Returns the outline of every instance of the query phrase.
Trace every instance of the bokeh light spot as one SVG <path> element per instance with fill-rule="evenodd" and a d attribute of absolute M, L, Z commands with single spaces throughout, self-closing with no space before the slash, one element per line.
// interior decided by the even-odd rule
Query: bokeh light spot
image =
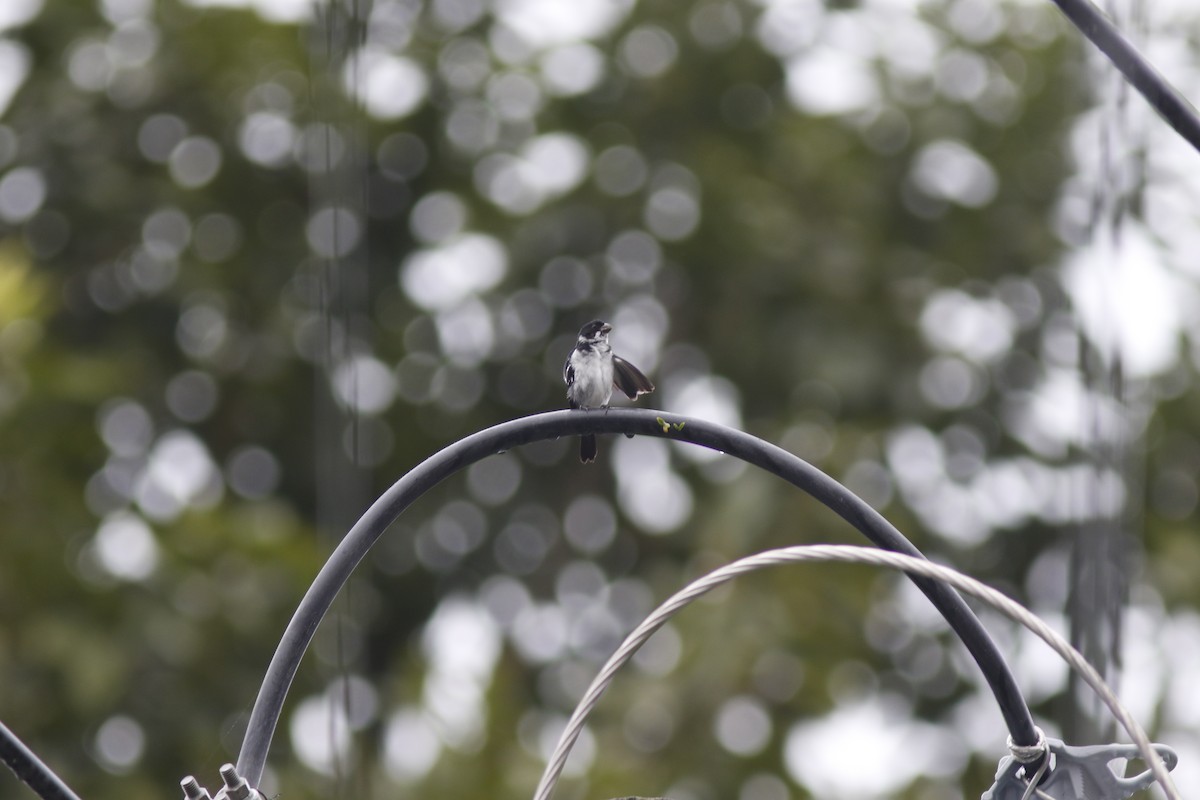
<path fill-rule="evenodd" d="M 151 530 L 144 520 L 137 515 L 126 511 L 118 511 L 105 518 L 97 530 L 92 545 L 92 551 L 98 566 L 111 576 L 125 581 L 141 581 L 151 577 L 159 562 L 159 547 Z"/>
<path fill-rule="evenodd" d="M 187 370 L 173 377 L 168 383 L 166 389 L 166 403 L 171 412 L 183 422 L 194 423 L 207 418 L 215 409 L 219 394 L 216 381 L 210 374 L 197 370 Z"/>
<path fill-rule="evenodd" d="M 396 120 L 412 114 L 424 101 L 429 89 L 429 81 L 423 69 L 414 61 L 405 57 L 393 55 L 377 48 L 367 47 L 362 50 L 347 64 L 344 80 L 347 89 L 362 101 L 369 114 L 381 120 Z"/>
<path fill-rule="evenodd" d="M 747 757 L 760 753 L 770 741 L 772 730 L 771 718 L 762 702 L 748 696 L 738 696 L 726 700 L 718 709 L 713 728 L 715 736 L 723 748 L 736 755 Z"/>
<path fill-rule="evenodd" d="M 396 381 L 391 369 L 379 359 L 369 355 L 359 355 L 349 358 L 337 366 L 331 378 L 332 385 L 340 404 L 364 414 L 378 414 L 390 407 L 396 396 Z"/>
<path fill-rule="evenodd" d="M 310 218 L 306 226 L 306 238 L 314 253 L 324 258 L 338 258 L 346 256 L 358 246 L 363 232 L 363 225 L 356 211 L 342 207 L 331 207 L 317 210 Z"/>
<path fill-rule="evenodd" d="M 38 169 L 31 167 L 18 167 L 6 173 L 0 181 L 0 219 L 10 223 L 19 223 L 30 219 L 41 207 L 45 200 L 48 191 L 44 177 Z"/>
<path fill-rule="evenodd" d="M 41 12 L 44 6 L 44 0 L 6 0 L 6 2 L 0 5 L 0 31 L 25 25 L 37 17 Z"/>
<path fill-rule="evenodd" d="M 522 472 L 520 461 L 512 454 L 499 454 L 478 462 L 468 469 L 467 480 L 472 496 L 485 505 L 494 506 L 505 503 L 515 495 L 521 484 Z"/>
<path fill-rule="evenodd" d="M 694 232 L 700 221 L 700 205 L 698 199 L 691 193 L 679 187 L 668 186 L 653 192 L 647 201 L 643 216 L 644 221 L 648 229 L 663 241 L 678 241 L 686 238 Z"/>
<path fill-rule="evenodd" d="M 260 111 L 251 114 L 243 121 L 239 131 L 239 145 L 246 158 L 259 165 L 272 168 L 282 167 L 290 160 L 297 133 L 294 124 L 283 115 L 272 112 Z"/>
<path fill-rule="evenodd" d="M 271 494 L 279 484 L 281 473 L 279 462 L 271 452 L 259 446 L 244 446 L 234 451 L 228 461 L 226 471 L 227 480 L 231 488 L 238 494 L 249 499 L 260 499 Z"/>
<path fill-rule="evenodd" d="M 606 550 L 614 541 L 617 530 L 617 517 L 609 501 L 597 495 L 586 494 L 572 499 L 564 515 L 563 525 L 565 538 L 572 547 L 582 554 L 594 556 Z"/>
<path fill-rule="evenodd" d="M 678 56 L 678 46 L 673 36 L 665 30 L 656 26 L 647 25 L 636 28 L 628 33 L 621 41 L 618 48 L 621 66 L 631 75 L 641 78 L 652 78 L 660 76 L 670 68 Z"/>
<path fill-rule="evenodd" d="M 561 308 L 570 308 L 578 305 L 591 295 L 594 283 L 591 271 L 587 264 L 580 259 L 568 256 L 557 256 L 549 261 L 543 268 L 539 277 L 539 287 L 550 303 Z"/>
<path fill-rule="evenodd" d="M 401 708 L 388 719 L 384 733 L 383 758 L 385 769 L 393 779 L 404 784 L 415 782 L 426 775 L 437 762 L 442 751 L 441 741 L 433 724 L 422 711 L 411 708 Z"/>
<path fill-rule="evenodd" d="M 409 217 L 409 225 L 415 237 L 424 244 L 438 244 L 460 233 L 468 222 L 468 211 L 466 206 L 458 196 L 450 192 L 439 191 L 431 193 L 420 199 L 413 207 Z"/>
<path fill-rule="evenodd" d="M 173 180 L 181 187 L 187 189 L 198 189 L 210 183 L 216 176 L 222 164 L 222 155 L 219 146 L 211 139 L 201 136 L 192 136 L 183 139 L 172 149 L 168 161 L 169 170 Z"/>
<path fill-rule="evenodd" d="M 401 286 L 412 301 L 424 308 L 434 310 L 450 308 L 459 304 L 475 293 L 486 291 L 499 283 L 507 271 L 508 259 L 506 251 L 500 241 L 488 235 L 476 233 L 465 233 L 433 248 L 418 250 L 405 259 L 400 271 Z"/>
<path fill-rule="evenodd" d="M 149 414 L 142 405 L 134 401 L 122 398 L 112 400 L 101 407 L 98 416 L 98 427 L 101 437 L 110 450 L 116 455 L 126 457 L 136 456 L 145 452 L 153 438 L 154 431 L 153 424 Z"/>
<path fill-rule="evenodd" d="M 124 715 L 116 715 L 107 719 L 98 729 L 94 739 L 94 749 L 97 760 L 106 771 L 115 774 L 125 774 L 141 760 L 145 747 L 145 734 L 142 727 L 136 720 Z"/>
<path fill-rule="evenodd" d="M 4 114 L 12 100 L 29 75 L 33 60 L 29 49 L 21 43 L 5 39 L 0 39 L 0 117 Z M 0 31 L 3 31 L 3 19 L 0 19 Z M 5 13 L 0 9 L 0 14 Z M 15 0 L 7 0 L 11 3 Z M 20 0 L 16 0 L 19 6 Z"/>
<path fill-rule="evenodd" d="M 981 156 L 963 142 L 943 139 L 933 142 L 923 147 L 915 157 L 911 173 L 911 179 L 917 187 L 931 197 L 950 201 L 967 207 L 978 208 L 987 205 L 995 197 L 998 187 L 998 178 L 992 166 Z"/>
<path fill-rule="evenodd" d="M 547 51 L 541 58 L 539 64 L 542 82 L 548 93 L 560 97 L 568 97 L 583 94 L 597 87 L 605 76 L 606 63 L 604 54 L 597 47 L 585 42 L 575 42 Z"/>
<path fill-rule="evenodd" d="M 137 140 L 140 151 L 147 160 L 160 164 L 167 163 L 173 150 L 187 135 L 187 125 L 181 118 L 170 114 L 157 114 L 147 118 L 139 128 Z"/>
<path fill-rule="evenodd" d="M 289 731 L 292 748 L 298 758 L 305 766 L 323 775 L 332 775 L 349 754 L 351 739 L 348 720 L 344 708 L 324 694 L 303 699 L 297 706 L 290 717 Z"/>
<path fill-rule="evenodd" d="M 633 5 L 632 0 L 574 0 L 568 4 L 556 0 L 496 0 L 495 11 L 497 18 L 529 45 L 535 48 L 547 48 L 567 43 L 600 37 L 611 31 L 626 17 Z"/>
<path fill-rule="evenodd" d="M 788 62 L 786 70 L 786 89 L 789 100 L 800 110 L 813 115 L 838 115 L 865 109 L 877 102 L 880 94 L 879 86 L 869 64 L 856 54 L 834 49 L 828 46 L 821 46 L 807 51 Z"/>

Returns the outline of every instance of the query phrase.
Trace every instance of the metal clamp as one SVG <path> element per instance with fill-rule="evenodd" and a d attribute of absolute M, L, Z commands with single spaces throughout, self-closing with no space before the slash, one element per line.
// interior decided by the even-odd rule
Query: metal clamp
<path fill-rule="evenodd" d="M 1116 775 L 1109 765 L 1113 760 L 1137 758 L 1141 756 L 1137 746 L 1130 744 L 1116 744 L 1085 746 L 1069 746 L 1059 739 L 1046 738 L 1052 760 L 1052 768 L 1047 776 L 1040 782 L 1032 796 L 1057 800 L 1124 800 L 1154 783 L 1154 776 L 1149 769 L 1135 776 L 1123 777 Z M 1029 789 L 1028 779 L 1022 772 L 1024 765 L 1011 756 L 1000 759 L 995 784 L 981 796 L 981 800 L 1024 800 Z M 1179 761 L 1176 752 L 1166 745 L 1154 744 L 1153 748 L 1170 771 Z"/>
<path fill-rule="evenodd" d="M 250 785 L 238 772 L 234 764 L 225 764 L 219 769 L 224 785 L 217 793 L 216 800 L 263 800 L 263 795 Z M 198 783 L 195 777 L 189 775 L 181 781 L 180 785 L 183 792 L 185 800 L 213 800 L 206 789 Z"/>

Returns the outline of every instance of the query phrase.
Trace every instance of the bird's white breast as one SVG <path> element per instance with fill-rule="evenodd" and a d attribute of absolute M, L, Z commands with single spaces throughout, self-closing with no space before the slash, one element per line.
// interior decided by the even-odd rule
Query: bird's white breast
<path fill-rule="evenodd" d="M 574 351 L 571 356 L 572 365 L 574 372 L 574 384 L 572 388 L 573 399 L 580 407 L 591 408 L 606 406 L 611 398 L 613 382 L 613 369 L 610 349 L 595 346 L 587 351 Z"/>

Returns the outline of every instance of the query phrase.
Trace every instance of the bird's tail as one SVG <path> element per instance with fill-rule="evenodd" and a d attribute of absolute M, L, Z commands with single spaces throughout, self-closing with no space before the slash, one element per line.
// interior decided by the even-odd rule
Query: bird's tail
<path fill-rule="evenodd" d="M 596 461 L 597 451 L 597 440 L 594 434 L 580 436 L 580 459 L 582 463 L 590 463 Z"/>

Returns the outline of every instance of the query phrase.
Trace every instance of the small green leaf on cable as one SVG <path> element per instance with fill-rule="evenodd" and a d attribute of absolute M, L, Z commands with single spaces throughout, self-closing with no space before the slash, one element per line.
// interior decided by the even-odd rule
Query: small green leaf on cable
<path fill-rule="evenodd" d="M 686 423 L 683 421 L 675 423 L 671 423 L 660 417 L 656 417 L 656 421 L 661 428 L 664 434 L 669 434 L 672 428 L 677 432 L 681 432 L 683 429 Z"/>

